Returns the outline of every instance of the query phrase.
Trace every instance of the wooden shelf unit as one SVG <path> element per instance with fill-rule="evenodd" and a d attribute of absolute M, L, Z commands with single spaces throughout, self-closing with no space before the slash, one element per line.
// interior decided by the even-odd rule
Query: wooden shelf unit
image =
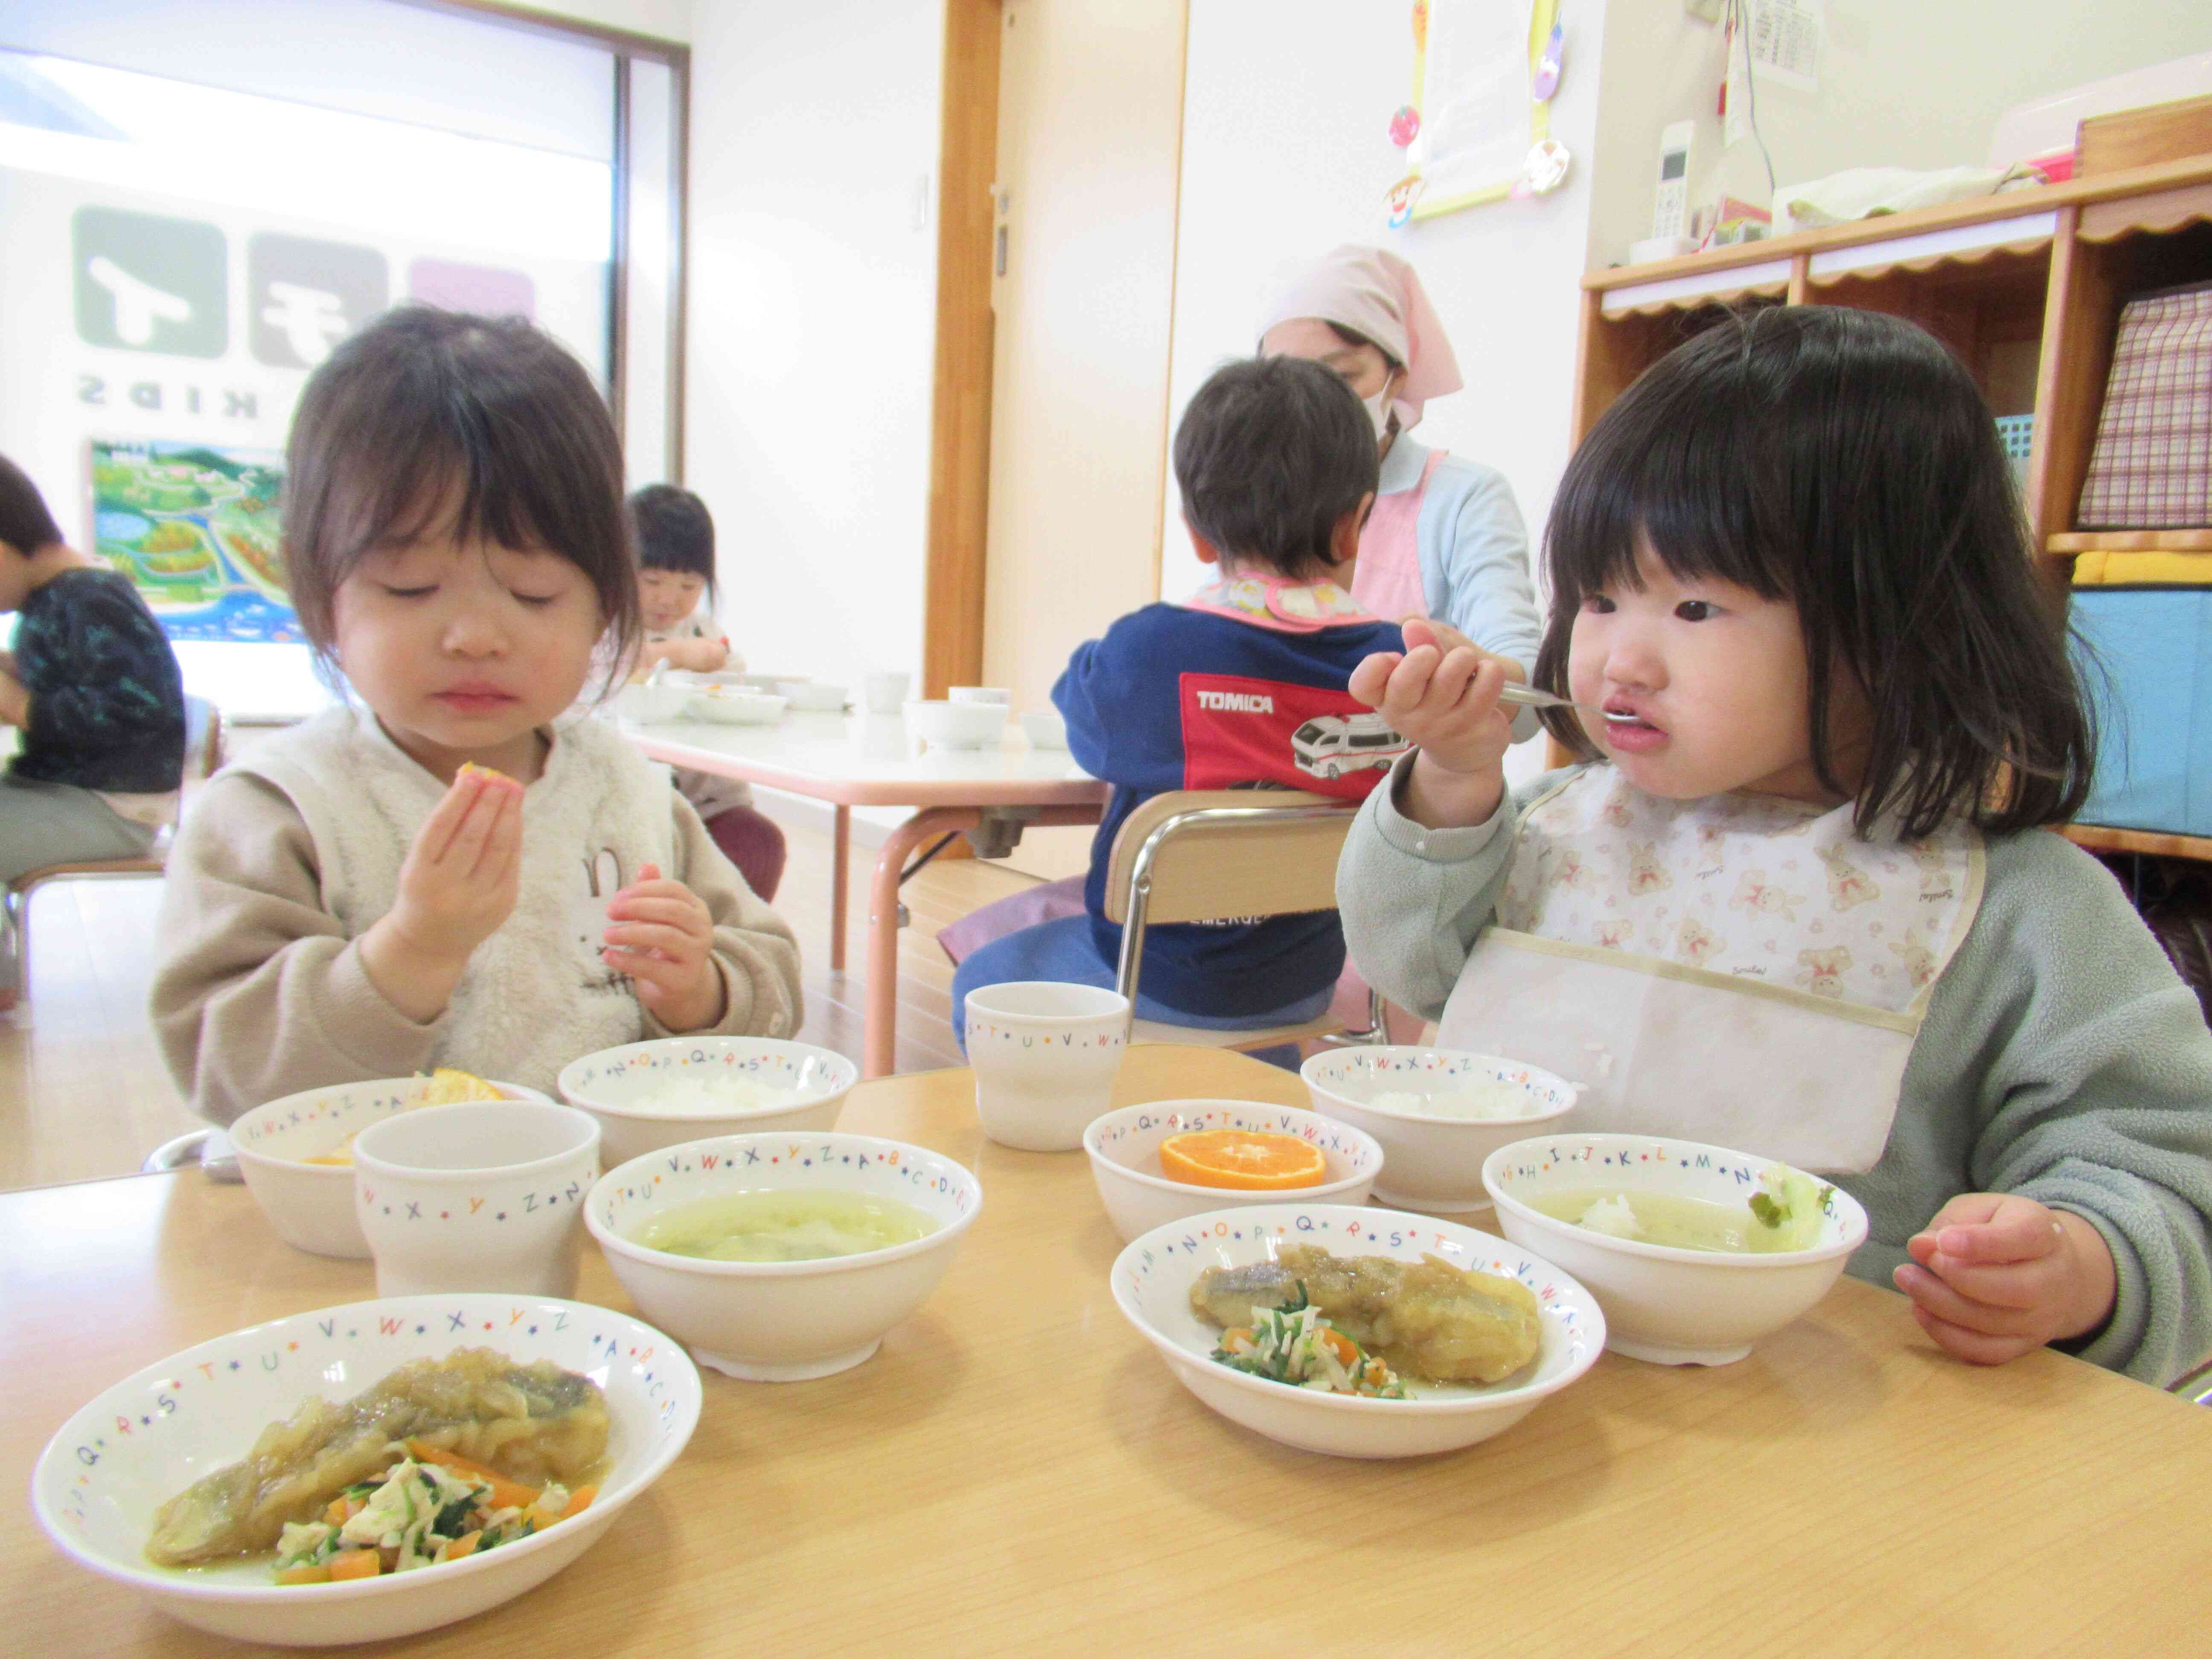
<path fill-rule="evenodd" d="M 1908 317 L 1944 341 L 1972 372 L 1996 414 L 2036 416 L 2025 502 L 2039 567 L 2056 588 L 2065 586 L 2075 556 L 2089 551 L 2212 550 L 2212 528 L 2161 532 L 2081 530 L 2074 516 L 2090 461 L 2121 304 L 2140 292 L 2212 278 L 2212 154 L 1629 267 L 1598 270 L 1584 276 L 1573 416 L 1577 445 L 1607 406 L 1653 362 L 1721 319 L 1725 308 L 1779 304 L 1846 305 Z M 2212 838 L 2079 824 L 2068 833 L 2093 849 L 2212 860 Z"/>

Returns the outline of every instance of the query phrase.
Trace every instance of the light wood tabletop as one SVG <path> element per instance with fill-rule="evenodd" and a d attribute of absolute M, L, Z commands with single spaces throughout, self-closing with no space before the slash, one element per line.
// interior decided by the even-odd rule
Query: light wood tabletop
<path fill-rule="evenodd" d="M 920 810 L 890 833 L 880 848 L 870 890 L 861 1074 L 872 1079 L 891 1073 L 896 1051 L 897 932 L 904 922 L 900 886 L 921 864 L 908 862 L 917 851 L 996 817 L 1040 828 L 1097 823 L 1112 791 L 1081 770 L 1066 750 L 1030 746 L 1010 724 L 998 744 L 972 751 L 921 746 L 908 736 L 900 715 L 788 713 L 773 724 L 738 725 L 688 720 L 647 724 L 623 720 L 621 729 L 651 758 L 814 798 L 833 805 L 833 834 L 830 968 L 845 969 L 846 895 L 851 810 L 855 805 L 912 806 Z"/>
<path fill-rule="evenodd" d="M 1111 1303 L 1108 1270 L 1118 1249 L 1081 1155 L 1015 1153 L 981 1139 L 969 1073 L 947 1070 L 860 1085 L 839 1127 L 921 1143 L 975 1167 L 987 1194 L 980 1219 L 932 1299 L 861 1368 L 812 1383 L 750 1385 L 706 1372 L 704 1413 L 686 1454 L 567 1571 L 507 1607 L 386 1650 L 436 1655 L 972 1654 L 1241 1652 L 1716 1654 L 2207 1652 L 2203 1590 L 2212 1574 L 2212 1413 L 2047 1351 L 1995 1371 L 1955 1364 L 1923 1339 L 1900 1297 L 1845 1279 L 1813 1313 L 1730 1368 L 1668 1370 L 1606 1354 L 1588 1376 L 1494 1440 L 1433 1459 L 1360 1464 L 1289 1450 L 1228 1425 L 1181 1388 Z M 370 1265 L 315 1259 L 278 1243 L 241 1188 L 210 1186 L 196 1171 L 43 1189 L 0 1196 L 8 1322 L 0 1625 L 8 1653 L 187 1656 L 226 1650 L 56 1555 L 24 1501 L 31 1464 L 52 1430 L 100 1389 L 185 1346 L 261 1320 L 373 1295 Z M 1215 1095 L 1300 1103 L 1297 1079 L 1231 1053 L 1164 1047 L 1132 1049 L 1117 1088 L 1121 1102 Z M 596 1252 L 587 1249 L 583 1299 L 629 1307 Z"/>

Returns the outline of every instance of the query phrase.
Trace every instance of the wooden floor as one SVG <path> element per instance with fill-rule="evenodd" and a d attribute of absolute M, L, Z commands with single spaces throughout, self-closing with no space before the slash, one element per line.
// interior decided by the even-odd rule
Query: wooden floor
<path fill-rule="evenodd" d="M 29 995 L 0 1019 L 0 1190 L 135 1172 L 149 1150 L 196 1126 L 161 1063 L 145 1012 L 161 883 L 150 880 L 54 883 L 35 893 L 30 921 L 33 980 Z M 875 849 L 856 844 L 853 850 L 847 974 L 828 972 L 830 840 L 826 831 L 787 825 L 790 855 L 775 906 L 796 930 L 800 945 L 806 1017 L 798 1037 L 860 1060 L 867 892 Z M 897 1070 L 927 1070 L 961 1064 L 949 1021 L 951 967 L 934 933 L 970 909 L 1030 884 L 1030 878 L 992 864 L 970 860 L 932 863 L 907 885 L 912 922 L 902 936 Z"/>

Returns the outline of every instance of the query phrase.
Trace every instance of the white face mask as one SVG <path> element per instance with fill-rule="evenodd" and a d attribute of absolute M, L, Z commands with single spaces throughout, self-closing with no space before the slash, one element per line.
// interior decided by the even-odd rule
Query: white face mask
<path fill-rule="evenodd" d="M 1395 379 L 1394 375 L 1377 393 L 1363 400 L 1372 421 L 1378 441 L 1389 434 Z"/>

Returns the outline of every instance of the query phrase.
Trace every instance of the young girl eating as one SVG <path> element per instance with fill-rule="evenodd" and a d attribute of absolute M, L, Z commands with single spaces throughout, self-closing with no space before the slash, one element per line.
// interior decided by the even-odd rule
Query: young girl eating
<path fill-rule="evenodd" d="M 606 408 L 579 363 L 531 325 L 409 307 L 389 314 L 343 344 L 309 380 L 289 443 L 284 546 L 292 599 L 313 647 L 359 700 L 259 744 L 208 784 L 171 853 L 151 1005 L 166 1058 L 196 1110 L 219 1123 L 276 1096 L 318 1085 L 413 1073 L 442 1064 L 546 1090 L 568 1060 L 610 1045 L 686 1032 L 790 1036 L 799 1017 L 796 949 L 789 928 L 745 889 L 667 778 L 604 722 L 556 720 L 584 688 L 603 634 L 628 653 L 640 623 L 618 441 Z"/>
<path fill-rule="evenodd" d="M 2149 1381 L 2167 1378 L 2212 1346 L 2212 1031 L 2109 874 L 2055 833 L 2087 793 L 2093 743 L 2060 632 L 2033 574 L 2019 507 L 1989 413 L 1970 378 L 1937 343 L 1908 322 L 1839 307 L 1765 310 L 1712 329 L 1655 365 L 1602 416 L 1566 470 L 1547 534 L 1551 613 L 1535 682 L 1582 705 L 1546 719 L 1583 763 L 1506 794 L 1501 665 L 1438 624 L 1408 623 L 1406 653 L 1369 657 L 1351 687 L 1419 747 L 1364 806 L 1339 872 L 1340 901 L 1354 962 L 1390 998 L 1440 1019 L 1443 1044 L 1511 1054 L 1580 1083 L 1577 1129 L 1689 1136 L 1832 1175 L 1867 1207 L 1872 1231 L 1850 1268 L 1905 1291 L 1925 1332 L 1960 1358 L 1996 1364 L 2049 1342 Z"/>

